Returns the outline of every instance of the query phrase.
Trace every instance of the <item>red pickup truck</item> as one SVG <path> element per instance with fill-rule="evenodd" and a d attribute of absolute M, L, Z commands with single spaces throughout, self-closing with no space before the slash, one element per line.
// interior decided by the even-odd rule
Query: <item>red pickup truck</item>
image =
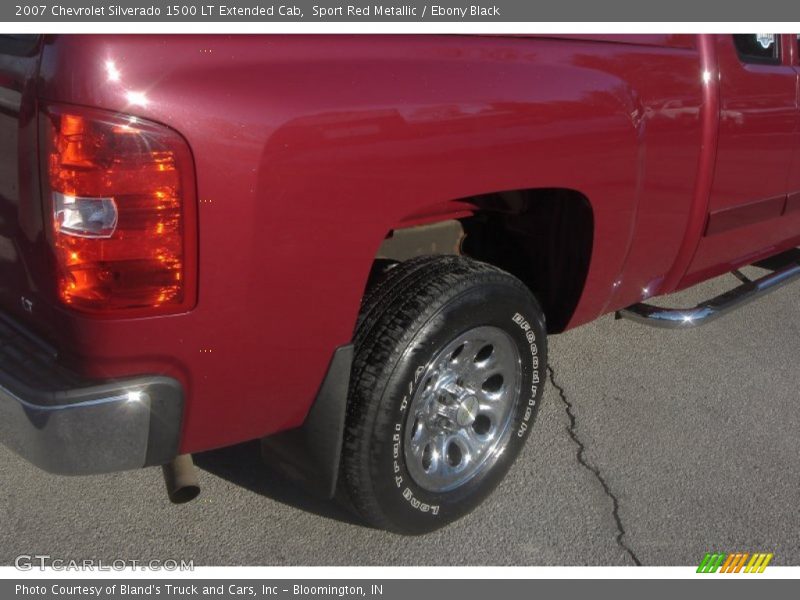
<path fill-rule="evenodd" d="M 800 276 L 800 264 L 789 261 L 758 281 L 747 280 L 737 269 L 800 245 L 800 66 L 797 34 L 526 37 L 396 36 L 0 36 L 0 441 L 48 472 L 86 475 L 162 464 L 173 501 L 187 500 L 197 493 L 190 454 L 260 438 L 269 461 L 327 495 L 339 491 L 371 525 L 405 533 L 424 533 L 452 521 L 476 506 L 503 477 L 531 430 L 547 376 L 547 337 L 609 313 L 664 327 L 697 326 Z M 741 277 L 739 288 L 694 307 L 667 310 L 644 301 L 728 272 Z"/>

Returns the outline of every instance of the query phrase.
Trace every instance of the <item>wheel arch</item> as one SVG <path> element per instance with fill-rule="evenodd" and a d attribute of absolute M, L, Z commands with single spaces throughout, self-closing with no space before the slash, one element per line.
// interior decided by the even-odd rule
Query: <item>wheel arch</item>
<path fill-rule="evenodd" d="M 534 188 L 482 194 L 431 205 L 402 219 L 388 231 L 377 252 L 367 287 L 378 281 L 386 265 L 424 254 L 461 254 L 499 267 L 522 280 L 537 297 L 542 305 L 550 332 L 560 332 L 566 328 L 579 303 L 589 271 L 595 234 L 594 212 L 588 197 L 577 190 L 566 188 Z"/>

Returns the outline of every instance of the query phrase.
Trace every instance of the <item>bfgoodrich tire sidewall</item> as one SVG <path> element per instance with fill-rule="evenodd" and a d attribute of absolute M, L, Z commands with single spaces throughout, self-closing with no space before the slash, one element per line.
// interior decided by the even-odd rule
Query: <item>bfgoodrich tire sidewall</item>
<path fill-rule="evenodd" d="M 480 285 L 453 298 L 423 323 L 403 352 L 385 386 L 373 432 L 373 452 L 370 458 L 370 469 L 376 498 L 388 522 L 395 524 L 394 528 L 405 533 L 423 533 L 440 527 L 466 514 L 481 502 L 500 482 L 519 453 L 530 431 L 538 410 L 544 385 L 547 360 L 546 334 L 541 311 L 530 293 L 515 286 L 498 283 Z M 413 479 L 406 468 L 403 444 L 408 409 L 428 364 L 438 351 L 463 332 L 483 325 L 498 327 L 510 335 L 521 357 L 521 391 L 512 416 L 509 441 L 501 455 L 490 468 L 484 468 L 462 486 L 447 492 L 431 492 L 419 486 Z"/>

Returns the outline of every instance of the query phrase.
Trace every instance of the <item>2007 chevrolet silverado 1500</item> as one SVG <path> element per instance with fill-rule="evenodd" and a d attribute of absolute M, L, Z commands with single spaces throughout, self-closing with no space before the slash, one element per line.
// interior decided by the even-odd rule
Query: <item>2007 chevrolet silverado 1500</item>
<path fill-rule="evenodd" d="M 657 326 L 684 327 L 703 323 L 800 275 L 796 261 L 752 282 L 735 269 L 800 245 L 800 65 L 796 34 L 533 37 L 381 36 L 0 36 L 0 440 L 47 471 L 82 475 L 163 464 L 174 501 L 193 496 L 191 453 L 261 438 L 268 459 L 327 494 L 339 490 L 371 525 L 419 534 L 444 525 L 475 507 L 503 477 L 531 430 L 546 378 L 547 337 L 611 312 Z M 728 272 L 744 279 L 734 291 L 687 310 L 662 310 L 643 301 Z"/>

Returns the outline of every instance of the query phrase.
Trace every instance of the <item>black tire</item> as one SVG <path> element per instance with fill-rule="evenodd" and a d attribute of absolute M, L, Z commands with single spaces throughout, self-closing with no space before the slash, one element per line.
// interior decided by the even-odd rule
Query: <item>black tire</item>
<path fill-rule="evenodd" d="M 534 296 L 520 280 L 492 266 L 463 257 L 443 256 L 416 258 L 393 267 L 365 298 L 355 336 L 355 354 L 352 372 L 342 462 L 343 478 L 354 507 L 371 526 L 406 534 L 420 534 L 433 531 L 465 515 L 485 499 L 500 482 L 519 453 L 535 419 L 543 391 L 547 358 L 546 332 L 543 314 Z M 437 490 L 422 486 L 411 476 L 405 453 L 407 427 L 418 428 L 406 422 L 410 401 L 425 382 L 420 375 L 455 339 L 481 326 L 480 331 L 503 330 L 509 348 L 516 348 L 514 379 L 517 399 L 507 408 L 502 422 L 509 423 L 503 452 L 486 451 L 493 462 L 453 489 Z"/>

